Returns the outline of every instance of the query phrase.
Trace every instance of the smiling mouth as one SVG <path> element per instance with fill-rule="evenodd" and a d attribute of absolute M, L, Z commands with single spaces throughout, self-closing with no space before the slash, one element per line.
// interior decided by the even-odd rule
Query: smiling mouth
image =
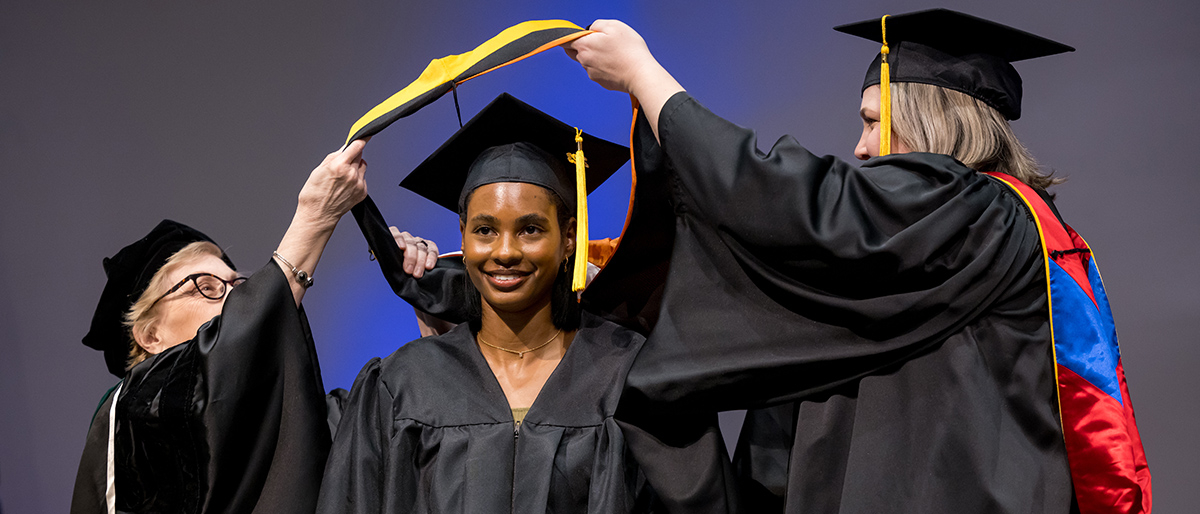
<path fill-rule="evenodd" d="M 485 272 L 489 282 L 498 289 L 505 290 L 512 290 L 524 283 L 531 273 L 512 270 L 499 270 L 501 271 Z"/>

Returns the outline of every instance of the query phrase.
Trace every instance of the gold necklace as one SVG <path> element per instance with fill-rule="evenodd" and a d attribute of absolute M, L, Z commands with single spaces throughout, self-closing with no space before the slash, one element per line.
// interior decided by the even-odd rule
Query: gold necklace
<path fill-rule="evenodd" d="M 524 354 L 543 348 L 552 342 L 563 332 L 560 328 L 550 339 L 538 346 L 522 351 L 510 349 L 490 344 L 483 340 L 479 334 L 476 335 L 477 341 L 481 344 L 502 351 L 517 355 L 519 358 L 523 359 Z"/>

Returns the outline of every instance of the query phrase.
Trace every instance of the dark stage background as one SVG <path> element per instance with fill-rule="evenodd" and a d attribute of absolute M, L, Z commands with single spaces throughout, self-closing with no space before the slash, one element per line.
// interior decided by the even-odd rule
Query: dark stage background
<path fill-rule="evenodd" d="M 528 19 L 565 18 L 585 26 L 597 17 L 623 18 L 642 33 L 661 62 L 706 106 L 740 124 L 758 129 L 764 150 L 786 132 L 816 152 L 850 158 L 859 134 L 858 87 L 877 46 L 830 30 L 836 24 L 935 6 L 927 1 L 804 2 L 626 1 L 580 6 L 575 2 L 262 2 L 58 2 L 7 0 L 0 7 L 0 326 L 0 510 L 7 513 L 65 513 L 88 423 L 102 392 L 114 384 L 97 353 L 79 344 L 105 280 L 100 261 L 169 216 L 214 236 L 245 271 L 266 263 L 294 212 L 295 198 L 309 171 L 344 139 L 352 121 L 417 76 L 430 59 L 466 51 L 508 26 Z M 1078 47 L 1073 54 L 1017 64 L 1026 81 L 1025 116 L 1014 128 L 1044 165 L 1071 179 L 1057 190 L 1061 212 L 1096 248 L 1119 325 L 1124 361 L 1154 479 L 1158 512 L 1190 512 L 1198 505 L 1199 352 L 1193 324 L 1200 313 L 1198 169 L 1190 160 L 1200 134 L 1195 97 L 1200 70 L 1195 31 L 1200 5 L 1190 1 L 948 1 L 945 6 L 998 20 Z M 417 335 L 410 308 L 391 295 L 351 219 L 335 233 L 306 300 L 327 387 L 348 387 L 367 358 L 386 355 Z M 627 140 L 629 100 L 592 84 L 578 66 L 556 49 L 466 84 L 460 91 L 464 119 L 505 90 L 604 138 Z M 438 241 L 445 250 L 458 249 L 456 217 L 395 186 L 401 177 L 457 128 L 452 100 L 447 97 L 377 136 L 367 147 L 371 192 L 392 223 Z M 629 187 L 628 167 L 592 199 L 595 236 L 617 236 L 622 225 Z"/>

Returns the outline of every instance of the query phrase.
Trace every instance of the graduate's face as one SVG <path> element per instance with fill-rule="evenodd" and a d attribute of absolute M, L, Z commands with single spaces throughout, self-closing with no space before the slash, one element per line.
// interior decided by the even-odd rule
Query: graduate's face
<path fill-rule="evenodd" d="M 855 156 L 862 161 L 879 155 L 880 129 L 880 110 L 881 90 L 880 86 L 876 85 L 870 87 L 863 91 L 862 99 L 859 112 L 863 123 L 862 133 L 855 149 Z M 893 130 L 891 141 L 892 154 L 908 153 L 909 149 L 896 138 Z"/>
<path fill-rule="evenodd" d="M 197 289 L 194 282 L 189 281 L 183 286 L 162 298 L 154 307 L 156 311 L 156 320 L 149 325 L 144 334 L 135 334 L 135 340 L 149 353 L 156 354 L 194 338 L 202 325 L 221 313 L 223 306 L 228 294 L 217 300 L 204 297 Z M 182 262 L 169 271 L 161 294 L 190 275 L 197 273 L 210 273 L 229 281 L 238 278 L 238 274 L 233 270 L 220 258 L 210 254 L 206 254 Z"/>
<path fill-rule="evenodd" d="M 474 191 L 467 205 L 465 222 L 461 224 L 464 262 L 470 278 L 481 294 L 485 309 L 512 314 L 524 313 L 531 314 L 549 306 L 554 282 L 565 259 L 573 251 L 574 226 L 560 227 L 557 210 L 550 191 L 540 186 L 524 183 L 502 182 L 481 186 Z"/>

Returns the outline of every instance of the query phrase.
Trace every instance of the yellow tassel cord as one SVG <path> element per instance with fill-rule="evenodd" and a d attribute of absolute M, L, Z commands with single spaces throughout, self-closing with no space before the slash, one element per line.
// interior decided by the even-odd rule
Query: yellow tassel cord
<path fill-rule="evenodd" d="M 577 292 L 583 290 L 586 284 L 588 251 L 588 223 L 587 188 L 585 171 L 586 163 L 582 146 L 582 130 L 575 128 L 575 141 L 578 147 L 574 154 L 568 154 L 569 160 L 575 164 L 577 189 L 576 247 L 572 285 L 572 291 Z"/>
<path fill-rule="evenodd" d="M 880 90 L 880 133 L 879 156 L 890 155 L 891 125 L 890 69 L 887 60 L 889 49 L 886 38 L 886 18 L 890 15 L 886 15 L 881 18 L 882 44 L 881 52 L 882 56 Z"/>

